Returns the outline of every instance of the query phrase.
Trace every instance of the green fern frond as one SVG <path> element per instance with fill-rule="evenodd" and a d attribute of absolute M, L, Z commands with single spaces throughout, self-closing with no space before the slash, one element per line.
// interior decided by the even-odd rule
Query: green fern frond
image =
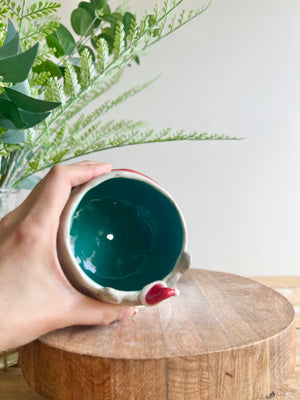
<path fill-rule="evenodd" d="M 113 56 L 115 61 L 117 60 L 120 55 L 123 51 L 125 47 L 125 33 L 123 24 L 119 21 L 118 21 L 117 25 L 116 23 L 115 31 L 113 47 Z"/>
<path fill-rule="evenodd" d="M 70 97 L 74 97 L 75 98 L 79 93 L 81 89 L 81 88 L 79 84 L 77 74 L 73 65 L 71 64 L 67 64 L 65 68 L 64 79 L 64 90 L 66 95 Z"/>
<path fill-rule="evenodd" d="M 166 33 L 160 36 L 158 40 L 156 40 L 153 44 L 169 35 L 175 31 L 179 29 L 196 18 L 207 10 L 210 6 L 213 0 L 209 0 L 208 4 L 203 6 L 201 9 L 195 10 L 190 10 L 188 14 L 186 14 L 186 10 L 183 10 L 176 21 L 176 18 L 172 17 L 172 19 L 169 25 L 169 31 Z M 173 12 L 173 10 L 177 8 L 183 1 L 184 0 L 176 0 L 178 1 L 174 1 L 173 6 L 169 11 L 169 12 Z"/>
<path fill-rule="evenodd" d="M 137 25 L 136 16 L 132 14 L 130 16 L 130 20 L 128 33 L 126 37 L 127 44 L 128 42 L 132 42 L 135 38 L 137 34 L 138 30 L 137 29 Z"/>
<path fill-rule="evenodd" d="M 89 86 L 96 75 L 96 71 L 93 62 L 90 52 L 86 49 L 84 49 L 80 55 L 80 84 L 82 88 Z"/>
<path fill-rule="evenodd" d="M 28 164 L 29 169 L 32 171 L 36 171 L 42 168 L 43 159 L 43 155 L 44 154 L 40 153 L 36 155 L 33 161 L 30 161 Z"/>
<path fill-rule="evenodd" d="M 24 28 L 22 32 L 21 38 L 20 38 L 22 43 L 25 43 L 25 47 L 30 47 L 32 43 L 32 42 L 39 41 L 55 31 L 59 25 L 59 22 L 55 21 L 48 21 L 37 23 L 39 22 L 34 21 L 27 24 L 26 28 Z M 26 45 L 26 43 L 28 40 L 30 44 Z"/>
<path fill-rule="evenodd" d="M 49 162 L 51 161 L 54 163 L 58 163 L 68 151 L 68 149 L 64 148 L 64 140 L 66 139 L 67 133 L 67 127 L 66 123 L 65 123 L 56 131 L 54 136 L 51 140 L 51 147 L 47 153 L 47 158 Z"/>
<path fill-rule="evenodd" d="M 37 18 L 41 18 L 45 16 L 47 16 L 56 12 L 61 6 L 61 4 L 53 2 L 45 1 L 47 2 L 41 1 L 40 1 L 30 5 L 27 9 L 25 14 L 23 15 L 23 19 L 36 20 Z"/>
<path fill-rule="evenodd" d="M 63 88 L 60 82 L 57 77 L 51 77 L 47 80 L 44 94 L 46 99 L 44 100 L 61 102 L 62 106 L 64 106 L 66 99 Z"/>
<path fill-rule="evenodd" d="M 70 134 L 77 134 L 80 130 L 85 128 L 96 121 L 114 108 L 116 107 L 130 98 L 136 95 L 148 87 L 159 78 L 157 76 L 154 80 L 149 81 L 130 89 L 119 96 L 114 100 L 108 100 L 93 112 L 87 116 L 84 115 L 86 114 L 82 114 L 77 121 L 70 129 Z"/>
<path fill-rule="evenodd" d="M 10 0 L 1 0 L 2 5 L 3 9 L 4 7 L 9 11 L 7 11 L 12 19 L 15 19 L 18 23 L 20 19 L 21 7 L 21 6 L 14 1 Z"/>
<path fill-rule="evenodd" d="M 126 1 L 122 1 L 124 2 L 116 8 L 115 12 L 122 14 L 126 13 L 124 12 L 127 11 L 128 7 L 128 4 L 129 0 L 124 0 Z"/>
<path fill-rule="evenodd" d="M 30 164 L 26 171 L 24 178 L 46 168 L 51 166 L 55 157 L 61 161 L 68 161 L 80 156 L 90 154 L 94 152 L 131 145 L 151 143 L 187 140 L 236 140 L 236 138 L 223 135 L 211 135 L 207 133 L 197 133 L 199 132 L 184 133 L 183 130 L 174 132 L 169 128 L 164 129 L 156 133 L 153 129 L 140 130 L 144 123 L 127 120 L 120 121 L 110 121 L 98 129 L 91 128 L 85 132 L 76 140 L 69 137 L 64 143 L 64 147 L 62 147 L 55 152 L 51 153 L 51 160 L 47 156 L 43 150 L 36 154 L 35 159 Z"/>
<path fill-rule="evenodd" d="M 108 146 L 102 149 L 108 149 L 112 147 L 121 147 L 131 145 L 164 142 L 175 141 L 198 140 L 235 140 L 237 139 L 224 135 L 211 135 L 207 133 L 203 133 L 193 132 L 189 134 L 184 133 L 184 131 L 179 131 L 172 133 L 170 129 L 165 129 L 162 131 L 157 133 L 153 130 L 139 131 L 132 131 L 129 135 L 125 136 L 117 137 L 117 140 L 114 140 L 108 143 Z"/>
<path fill-rule="evenodd" d="M 9 10 L 7 6 L 0 4 L 0 20 L 6 20 L 7 18 L 7 14 Z"/>
<path fill-rule="evenodd" d="M 55 49 L 53 48 L 49 48 L 47 45 L 43 44 L 40 46 L 38 54 L 34 62 L 34 67 L 39 65 L 44 62 L 50 59 L 51 59 L 51 57 L 55 55 Z"/>
<path fill-rule="evenodd" d="M 44 71 L 40 73 L 33 73 L 30 80 L 30 86 L 32 87 L 37 86 L 41 86 L 45 85 L 45 84 L 50 77 L 51 75 L 51 73 L 47 71 Z"/>
<path fill-rule="evenodd" d="M 103 82 L 103 84 L 98 87 L 92 88 L 87 92 L 85 96 L 82 97 L 76 101 L 74 105 L 69 107 L 69 109 L 65 112 L 63 117 L 65 120 L 69 120 L 75 116 L 85 108 L 89 104 L 96 99 L 105 93 L 119 81 L 123 73 L 123 70 L 119 70 L 109 79 Z"/>
<path fill-rule="evenodd" d="M 113 121 L 110 121 L 100 128 L 99 129 L 91 128 L 81 136 L 80 141 L 80 147 L 73 154 L 77 156 L 94 152 L 99 151 L 105 148 L 109 148 L 111 143 L 118 141 L 119 135 L 124 135 L 135 130 L 146 124 L 144 122 L 127 120 L 122 120 L 117 122 Z"/>
<path fill-rule="evenodd" d="M 100 38 L 97 43 L 97 52 L 96 65 L 98 73 L 102 74 L 106 69 L 109 64 L 110 60 L 109 59 L 109 48 L 107 42 L 104 38 Z"/>

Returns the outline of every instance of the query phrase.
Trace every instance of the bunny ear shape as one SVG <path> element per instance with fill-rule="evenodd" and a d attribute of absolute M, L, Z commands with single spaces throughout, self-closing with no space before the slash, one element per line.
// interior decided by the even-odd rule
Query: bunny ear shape
<path fill-rule="evenodd" d="M 160 281 L 156 281 L 144 287 L 141 292 L 140 297 L 142 304 L 146 306 L 151 306 L 155 305 L 168 298 L 179 295 L 179 291 L 177 289 L 169 288 L 164 282 Z"/>

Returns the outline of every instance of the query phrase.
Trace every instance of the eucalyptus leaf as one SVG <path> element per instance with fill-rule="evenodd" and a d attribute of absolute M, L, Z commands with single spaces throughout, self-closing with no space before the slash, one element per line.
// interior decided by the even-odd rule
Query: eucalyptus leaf
<path fill-rule="evenodd" d="M 56 56 L 59 57 L 72 54 L 76 46 L 75 40 L 69 30 L 62 24 L 61 24 L 57 27 L 56 31 L 46 37 L 46 39 L 48 46 L 56 49 Z"/>
<path fill-rule="evenodd" d="M 88 2 L 82 1 L 78 4 L 79 9 L 80 8 L 81 8 L 85 9 L 94 19 L 95 14 L 95 10 L 92 4 Z"/>
<path fill-rule="evenodd" d="M 17 54 L 18 54 L 19 46 L 20 44 L 19 39 L 19 35 L 16 31 L 16 34 L 12 37 L 13 38 L 1 47 L 0 48 L 0 59 L 1 59 L 13 56 Z"/>
<path fill-rule="evenodd" d="M 27 79 L 22 82 L 16 84 L 11 88 L 13 89 L 28 96 L 30 95 L 30 88 L 28 80 Z"/>
<path fill-rule="evenodd" d="M 35 113 L 22 110 L 19 110 L 20 114 L 21 114 L 22 118 L 26 123 L 26 128 L 30 128 L 36 125 L 37 125 L 47 118 L 50 114 L 50 112 L 44 113 Z"/>
<path fill-rule="evenodd" d="M 94 9 L 99 11 L 103 11 L 104 14 L 111 14 L 111 12 L 106 0 L 91 0 L 91 4 L 93 5 Z"/>
<path fill-rule="evenodd" d="M 97 14 L 92 4 L 87 2 L 81 1 L 78 5 L 79 8 L 82 8 L 86 10 L 91 16 L 93 20 L 96 18 L 98 19 L 96 19 L 93 24 L 93 29 L 97 28 L 100 24 L 100 19 L 98 18 L 97 17 Z"/>
<path fill-rule="evenodd" d="M 115 26 L 118 22 L 122 22 L 123 20 L 123 18 L 121 14 L 113 13 L 116 15 L 110 14 L 112 15 L 103 15 L 102 18 L 104 21 L 109 23 L 112 27 L 116 27 Z"/>
<path fill-rule="evenodd" d="M 27 135 L 26 131 L 21 131 L 13 129 L 9 129 L 1 136 L 0 140 L 8 144 L 15 144 L 20 143 L 25 141 L 27 137 Z"/>
<path fill-rule="evenodd" d="M 80 67 L 80 57 L 69 57 L 69 61 L 73 64 L 73 66 L 81 68 Z"/>
<path fill-rule="evenodd" d="M 12 121 L 1 114 L 0 115 L 0 127 L 7 129 L 17 129 L 15 125 Z"/>
<path fill-rule="evenodd" d="M 38 43 L 32 47 L 28 50 L 17 55 L 3 59 L 0 59 L 0 74 L 3 78 L 4 81 L 9 82 L 20 82 L 24 81 L 27 77 L 36 57 L 38 50 L 39 45 Z"/>
<path fill-rule="evenodd" d="M 16 187 L 20 189 L 26 189 L 31 190 L 40 182 L 41 178 L 35 175 L 32 175 L 24 179 L 20 182 L 19 183 Z"/>
<path fill-rule="evenodd" d="M 10 101 L 0 98 L 0 126 L 1 126 L 5 128 L 9 128 L 13 127 L 11 125 L 6 123 L 5 120 L 6 119 L 12 122 L 15 128 L 20 129 L 24 128 L 27 126 L 26 122 L 22 117 L 17 107 Z"/>
<path fill-rule="evenodd" d="M 11 88 L 5 88 L 5 92 L 12 102 L 19 108 L 23 110 L 28 111 L 34 113 L 44 113 L 52 110 L 58 107 L 61 103 L 57 102 L 53 102 L 41 100 L 30 97 L 15 90 Z"/>
<path fill-rule="evenodd" d="M 5 39 L 3 43 L 3 45 L 5 45 L 12 40 L 14 36 L 18 33 L 15 28 L 11 20 L 9 18 L 8 21 L 7 30 L 6 34 Z"/>
<path fill-rule="evenodd" d="M 88 35 L 92 34 L 93 30 L 92 26 L 94 18 L 91 16 L 89 12 L 82 8 L 78 8 L 74 10 L 73 11 L 71 15 L 71 23 L 75 33 L 81 36 L 88 36 Z"/>
<path fill-rule="evenodd" d="M 115 12 L 110 15 L 117 21 L 122 22 L 123 20 L 123 15 L 117 12 Z"/>

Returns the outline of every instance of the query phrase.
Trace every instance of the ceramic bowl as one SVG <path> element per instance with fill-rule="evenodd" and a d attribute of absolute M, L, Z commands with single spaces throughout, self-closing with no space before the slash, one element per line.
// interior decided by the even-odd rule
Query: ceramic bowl
<path fill-rule="evenodd" d="M 58 235 L 58 255 L 63 270 L 67 278 L 75 288 L 87 295 L 109 303 L 132 305 L 154 305 L 167 298 L 178 294 L 174 286 L 179 277 L 189 266 L 190 258 L 186 251 L 187 235 L 184 219 L 180 210 L 170 194 L 150 178 L 131 170 L 114 170 L 109 173 L 92 180 L 86 184 L 74 189 L 62 215 Z"/>

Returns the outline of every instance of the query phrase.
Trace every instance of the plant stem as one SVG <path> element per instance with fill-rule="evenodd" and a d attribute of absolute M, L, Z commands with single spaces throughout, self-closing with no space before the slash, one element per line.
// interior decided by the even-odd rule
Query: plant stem
<path fill-rule="evenodd" d="M 26 5 L 26 0 L 23 0 L 21 10 L 21 12 L 19 24 L 19 32 L 21 36 L 21 31 L 24 15 L 24 13 Z"/>

